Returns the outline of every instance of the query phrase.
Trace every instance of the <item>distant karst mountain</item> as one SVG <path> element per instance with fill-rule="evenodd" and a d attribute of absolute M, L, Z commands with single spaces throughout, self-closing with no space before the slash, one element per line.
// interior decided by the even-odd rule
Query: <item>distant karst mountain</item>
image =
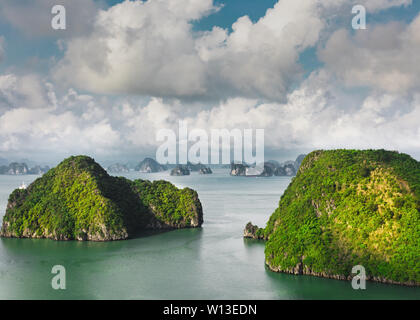
<path fill-rule="evenodd" d="M 50 169 L 48 166 L 44 166 L 44 167 L 37 165 L 29 169 L 26 163 L 20 163 L 14 162 L 7 165 L 0 166 L 0 174 L 7 175 L 23 175 L 32 174 L 36 175 L 45 173 L 46 172 Z"/>
<path fill-rule="evenodd" d="M 202 207 L 197 192 L 189 188 L 179 189 L 172 184 L 166 181 L 129 180 L 125 178 L 111 176 L 98 164 L 91 158 L 85 156 L 69 157 L 26 188 L 17 189 L 10 195 L 0 234 L 4 237 L 29 238 L 47 238 L 57 240 L 103 241 L 127 239 L 136 235 L 139 231 L 148 230 L 191 228 L 200 227 L 203 222 L 203 216 Z"/>
<path fill-rule="evenodd" d="M 163 165 L 162 165 L 155 160 L 151 158 L 146 158 L 135 167 L 135 171 L 138 171 L 144 173 L 152 173 L 165 171 L 168 169 Z"/>
<path fill-rule="evenodd" d="M 200 163 L 196 164 L 194 164 L 189 161 L 188 160 L 186 167 L 192 172 L 198 172 L 202 169 L 206 169 L 207 167 L 204 165 Z"/>
<path fill-rule="evenodd" d="M 127 165 L 122 164 L 118 163 L 117 163 L 110 166 L 105 170 L 110 173 L 126 173 L 130 171 Z"/>
<path fill-rule="evenodd" d="M 44 166 L 44 167 L 37 165 L 36 166 L 29 169 L 28 174 L 31 174 L 38 175 L 46 173 L 51 168 L 48 166 Z"/>
<path fill-rule="evenodd" d="M 261 177 L 282 176 L 295 176 L 302 162 L 306 155 L 299 155 L 295 161 L 289 161 L 282 163 L 280 163 L 274 160 L 270 160 L 261 164 L 257 166 L 252 166 L 245 164 L 231 163 L 231 169 L 230 174 L 233 176 L 246 176 L 253 177 L 257 176 Z"/>
<path fill-rule="evenodd" d="M 193 172 L 197 172 L 200 174 L 205 175 L 212 174 L 213 172 L 210 167 L 206 167 L 205 165 L 198 163 L 200 164 L 194 164 L 190 162 L 186 162 L 188 163 L 183 165 L 180 164 L 176 165 L 171 169 L 170 174 L 172 176 L 183 176 L 190 175 L 192 171 Z"/>
<path fill-rule="evenodd" d="M 10 163 L 8 166 L 4 166 L 0 167 L 0 174 L 17 175 L 23 175 L 28 174 L 29 169 L 26 163 L 22 163 L 12 162 L 14 163 Z"/>

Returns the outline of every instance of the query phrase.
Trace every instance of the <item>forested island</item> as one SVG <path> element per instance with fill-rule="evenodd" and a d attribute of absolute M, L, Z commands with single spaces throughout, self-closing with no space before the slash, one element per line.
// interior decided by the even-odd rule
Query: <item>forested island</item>
<path fill-rule="evenodd" d="M 56 240 L 78 240 L 105 241 L 126 239 L 135 235 L 142 230 L 150 230 L 188 228 L 200 227 L 203 222 L 203 215 L 201 203 L 196 192 L 190 188 L 179 189 L 170 183 L 165 181 L 129 180 L 125 178 L 111 176 L 98 164 L 93 159 L 86 156 L 74 156 L 65 160 L 29 185 L 27 189 L 17 189 L 10 195 L 0 234 L 4 237 L 31 238 L 48 238 Z"/>
<path fill-rule="evenodd" d="M 266 240 L 265 261 L 269 269 L 276 272 L 312 275 L 344 280 L 352 278 L 351 270 L 354 265 L 362 265 L 366 268 L 367 279 L 380 282 L 418 286 L 420 282 L 420 163 L 408 155 L 382 150 L 334 150 L 334 151 L 314 151 L 304 159 L 297 174 L 280 199 L 279 206 L 271 216 L 265 228 L 259 228 L 249 223 L 244 230 L 244 237 Z"/>

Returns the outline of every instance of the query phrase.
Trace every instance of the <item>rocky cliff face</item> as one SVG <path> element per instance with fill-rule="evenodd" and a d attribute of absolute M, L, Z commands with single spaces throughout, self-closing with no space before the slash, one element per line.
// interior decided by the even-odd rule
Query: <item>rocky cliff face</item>
<path fill-rule="evenodd" d="M 10 195 L 0 234 L 4 237 L 31 238 L 48 238 L 58 240 L 83 240 L 100 241 L 119 240 L 134 236 L 140 231 L 146 229 L 164 229 L 200 227 L 203 221 L 202 207 L 196 192 L 187 188 L 180 190 L 170 183 L 165 181 L 150 182 L 143 180 L 130 181 L 124 178 L 111 176 L 92 159 L 88 157 L 80 156 L 68 158 L 55 168 L 50 170 L 40 178 L 36 180 L 26 189 L 17 189 Z"/>
<path fill-rule="evenodd" d="M 353 266 L 360 265 L 365 267 L 368 279 L 388 283 L 420 286 L 420 272 L 417 265 L 420 260 L 420 249 L 418 241 L 420 230 L 420 163 L 407 155 L 381 150 L 335 150 L 313 152 L 303 160 L 297 175 L 282 196 L 278 207 L 270 218 L 264 230 L 250 224 L 246 226 L 244 235 L 248 237 L 267 240 L 265 252 L 266 265 L 273 271 L 297 274 L 304 274 L 344 280 L 352 277 L 351 271 Z"/>

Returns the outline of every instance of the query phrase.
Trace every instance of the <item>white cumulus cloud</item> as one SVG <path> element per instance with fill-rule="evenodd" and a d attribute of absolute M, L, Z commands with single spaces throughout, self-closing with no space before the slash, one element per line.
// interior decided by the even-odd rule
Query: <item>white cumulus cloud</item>
<path fill-rule="evenodd" d="M 187 121 L 189 129 L 205 129 L 210 135 L 211 129 L 265 129 L 265 150 L 277 150 L 294 149 L 307 150 L 323 148 L 382 148 L 405 151 L 420 149 L 420 128 L 418 121 L 420 114 L 420 94 L 415 94 L 404 97 L 390 93 L 372 93 L 365 97 L 358 98 L 335 87 L 334 75 L 324 70 L 315 72 L 297 88 L 288 94 L 284 103 L 261 103 L 256 99 L 242 98 L 231 98 L 208 105 L 195 106 L 192 113 L 182 101 L 152 98 L 148 101 L 138 102 L 120 98 L 116 101 L 107 101 L 99 97 L 80 94 L 72 89 L 62 96 L 50 90 L 50 96 L 55 96 L 55 106 L 52 102 L 49 107 L 30 108 L 22 106 L 11 108 L 0 114 L 0 152 L 11 154 L 22 153 L 70 154 L 93 153 L 97 155 L 129 154 L 147 152 L 152 157 L 160 143 L 156 141 L 156 135 L 159 129 L 172 129 L 177 132 L 180 119 Z M 54 90 L 47 82 L 44 86 Z"/>
<path fill-rule="evenodd" d="M 132 93 L 152 96 L 185 98 L 202 97 L 215 99 L 238 96 L 276 100 L 283 99 L 291 84 L 300 79 L 303 71 L 298 63 L 300 54 L 306 49 L 317 45 L 323 30 L 328 26 L 327 19 L 333 10 L 339 10 L 341 15 L 352 16 L 348 1 L 330 1 L 310 0 L 304 1 L 280 0 L 258 21 L 252 22 L 248 16 L 240 17 L 232 26 L 232 31 L 215 26 L 210 32 L 195 32 L 191 23 L 217 10 L 212 0 L 139 0 L 123 2 L 100 12 L 95 18 L 93 30 L 79 37 L 73 38 L 67 42 L 65 55 L 53 72 L 55 79 L 76 87 L 99 93 Z M 411 4 L 410 0 L 365 0 L 360 3 L 373 11 Z"/>
<path fill-rule="evenodd" d="M 382 90 L 392 93 L 405 93 L 411 90 L 418 90 L 420 86 L 420 67 L 418 60 L 420 49 L 420 15 L 411 24 L 407 25 L 395 22 L 381 24 L 350 36 L 348 31 L 343 29 L 336 31 L 320 51 L 319 56 L 329 70 L 335 73 L 346 85 L 355 86 L 365 86 Z"/>
<path fill-rule="evenodd" d="M 150 0 L 145 2 L 139 1 L 124 2 L 101 12 L 96 17 L 94 29 L 90 34 L 70 40 L 67 44 L 67 51 L 54 72 L 55 79 L 98 93 L 135 93 L 154 96 L 188 97 L 195 96 L 215 97 L 232 95 L 261 96 L 276 99 L 284 94 L 291 83 L 301 71 L 297 62 L 299 53 L 305 49 L 316 44 L 323 24 L 319 16 L 317 1 L 298 2 L 291 0 L 282 0 L 267 12 L 265 16 L 255 23 L 246 16 L 240 18 L 232 26 L 232 32 L 215 27 L 212 31 L 201 33 L 193 32 L 192 21 L 202 17 L 217 9 L 211 0 Z"/>
<path fill-rule="evenodd" d="M 42 81 L 38 75 L 34 74 L 25 74 L 20 76 L 10 73 L 0 74 L 0 111 L 16 107 L 37 108 L 44 108 L 49 106 L 51 102 L 50 99 L 50 87 L 44 83 Z"/>

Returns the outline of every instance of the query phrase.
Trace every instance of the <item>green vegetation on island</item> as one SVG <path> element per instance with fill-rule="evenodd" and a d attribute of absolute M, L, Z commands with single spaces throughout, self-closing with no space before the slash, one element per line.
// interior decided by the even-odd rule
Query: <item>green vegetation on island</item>
<path fill-rule="evenodd" d="M 203 221 L 202 208 L 196 192 L 188 188 L 180 190 L 170 183 L 165 181 L 157 181 L 153 182 L 141 180 L 132 181 L 125 178 L 111 176 L 98 164 L 91 158 L 84 156 L 77 156 L 68 158 L 36 180 L 26 189 L 17 189 L 10 195 L 0 235 L 4 237 L 33 238 L 48 238 L 58 240 L 83 240 L 102 241 L 126 239 L 145 229 L 170 229 L 196 227 L 200 227 Z"/>
<path fill-rule="evenodd" d="M 249 223 L 245 229 L 245 237 L 267 240 L 265 252 L 266 265 L 273 271 L 300 274 L 308 274 L 338 279 L 350 279 L 352 267 L 356 265 L 364 265 L 368 279 L 381 282 L 411 285 L 420 285 L 420 163 L 407 155 L 383 150 L 334 150 L 334 151 L 314 151 L 304 159 L 298 173 L 280 199 L 279 206 L 271 216 L 264 230 Z"/>

